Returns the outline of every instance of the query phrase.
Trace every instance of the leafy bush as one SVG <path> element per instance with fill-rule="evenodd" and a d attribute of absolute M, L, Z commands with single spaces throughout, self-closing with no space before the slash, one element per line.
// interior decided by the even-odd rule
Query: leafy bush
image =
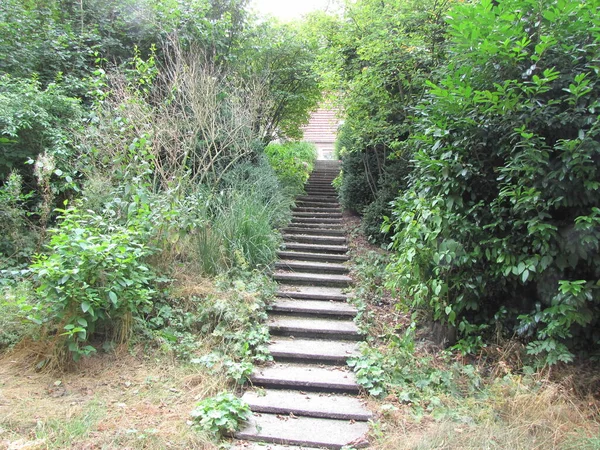
<path fill-rule="evenodd" d="M 123 342 L 128 339 L 132 328 L 132 320 L 140 315 L 151 303 L 153 275 L 143 261 L 152 251 L 139 241 L 143 238 L 135 229 L 108 223 L 101 217 L 94 214 L 81 212 L 74 208 L 60 211 L 62 219 L 58 228 L 51 230 L 51 238 L 48 246 L 49 254 L 37 256 L 31 268 L 39 283 L 38 293 L 40 300 L 38 307 L 48 321 L 56 327 L 59 356 L 64 344 L 75 360 L 96 350 L 89 342 L 93 335 L 103 332 L 106 338 Z"/>
<path fill-rule="evenodd" d="M 31 194 L 22 194 L 22 177 L 15 172 L 11 172 L 5 184 L 0 187 L 0 254 L 7 257 L 16 257 L 28 255 L 32 253 L 32 240 L 35 241 L 28 219 L 29 213 L 25 206 L 26 201 L 31 197 Z"/>
<path fill-rule="evenodd" d="M 34 295 L 33 289 L 30 283 L 24 282 L 13 285 L 0 286 L 0 351 L 12 347 L 26 337 L 33 337 L 39 334 L 40 330 L 39 326 L 27 319 L 28 313 L 32 310 L 34 303 L 33 299 Z"/>
<path fill-rule="evenodd" d="M 305 142 L 290 142 L 282 144 L 271 143 L 265 148 L 264 152 L 268 159 L 282 185 L 289 191 L 292 197 L 302 191 L 304 185 L 313 169 L 317 154 L 316 147 L 312 144 Z"/>
<path fill-rule="evenodd" d="M 403 191 L 406 187 L 406 178 L 411 169 L 410 163 L 403 158 L 388 161 L 378 182 L 378 188 L 375 200 L 364 208 L 361 226 L 363 234 L 373 243 L 385 243 L 390 241 L 392 235 L 382 232 L 382 226 L 384 222 L 384 218 L 391 216 L 392 210 L 392 202 L 397 196 L 399 192 Z"/>
<path fill-rule="evenodd" d="M 71 143 L 70 133 L 77 126 L 82 114 L 79 100 L 66 96 L 58 85 L 52 83 L 43 89 L 36 80 L 24 80 L 14 79 L 4 74 L 0 79 L 0 179 L 5 179 L 12 170 L 24 168 L 24 164 L 29 160 L 35 160 L 37 155 L 46 151 L 57 160 L 59 170 L 66 171 L 66 164 L 74 152 Z M 27 183 L 32 183 L 32 176 L 30 172 L 26 178 Z M 63 175 L 59 171 L 57 175 Z"/>
<path fill-rule="evenodd" d="M 207 398 L 198 403 L 197 407 L 190 413 L 202 430 L 210 432 L 216 435 L 230 434 L 238 430 L 240 423 L 248 419 L 250 415 L 250 407 L 233 394 L 227 392 L 223 392 L 213 397 Z"/>
<path fill-rule="evenodd" d="M 359 151 L 354 151 L 342 154 L 342 160 L 341 171 L 342 177 L 339 189 L 339 195 L 341 204 L 346 208 L 357 212 L 362 213 L 369 204 L 374 201 L 376 194 L 376 181 L 369 175 L 371 171 L 367 172 L 365 168 L 374 168 L 376 161 L 372 154 Z"/>
<path fill-rule="evenodd" d="M 266 267 L 274 261 L 280 240 L 275 230 L 289 221 L 291 198 L 283 193 L 273 170 L 262 157 L 256 164 L 248 163 L 240 163 L 223 176 L 217 192 L 205 192 L 203 197 L 204 219 L 194 227 L 193 232 L 197 258 L 203 273 L 211 276 L 234 267 L 249 268 Z"/>
<path fill-rule="evenodd" d="M 399 288 L 413 306 L 429 308 L 434 317 L 456 325 L 461 336 L 477 335 L 488 321 L 502 323 L 509 334 L 515 331 L 529 340 L 528 351 L 549 364 L 572 360 L 576 351 L 598 351 L 600 344 L 599 248 L 600 130 L 597 118 L 599 83 L 597 63 L 600 18 L 593 3 L 578 1 L 488 0 L 473 4 L 455 5 L 449 17 L 451 64 L 440 70 L 438 83 L 429 83 L 429 91 L 418 108 L 411 138 L 400 148 L 415 161 L 408 189 L 395 200 L 393 218 L 385 229 L 394 233 L 393 246 L 398 256 L 389 271 L 396 276 L 391 286 Z"/>

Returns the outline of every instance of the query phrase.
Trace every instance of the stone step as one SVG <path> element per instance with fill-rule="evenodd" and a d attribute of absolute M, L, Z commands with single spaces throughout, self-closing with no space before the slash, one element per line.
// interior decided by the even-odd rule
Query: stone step
<path fill-rule="evenodd" d="M 305 191 L 314 190 L 320 190 L 334 192 L 338 193 L 337 192 L 331 183 L 330 181 L 329 183 L 323 182 L 308 182 L 304 187 Z"/>
<path fill-rule="evenodd" d="M 352 283 L 352 279 L 345 275 L 326 274 L 304 273 L 297 273 L 281 271 L 277 271 L 273 275 L 274 280 L 281 283 L 288 283 L 298 285 L 330 286 L 335 287 L 347 287 Z"/>
<path fill-rule="evenodd" d="M 317 236 L 313 235 L 291 234 L 283 233 L 282 237 L 285 242 L 306 243 L 312 244 L 337 245 L 343 245 L 347 243 L 347 240 L 345 236 Z"/>
<path fill-rule="evenodd" d="M 280 260 L 275 265 L 276 269 L 279 269 L 288 271 L 309 273 L 330 274 L 347 274 L 350 270 L 345 266 L 340 264 L 308 261 Z"/>
<path fill-rule="evenodd" d="M 291 217 L 300 218 L 316 218 L 335 219 L 333 218 L 342 219 L 342 212 L 335 213 L 325 212 L 293 212 Z"/>
<path fill-rule="evenodd" d="M 300 206 L 292 209 L 292 212 L 306 212 L 329 213 L 340 213 L 340 215 L 342 211 L 341 208 L 337 207 L 308 207 Z"/>
<path fill-rule="evenodd" d="M 310 300 L 308 299 L 278 299 L 270 307 L 271 311 L 281 313 L 291 313 L 301 315 L 308 315 L 310 314 L 322 316 L 348 317 L 352 318 L 357 315 L 358 310 L 353 306 L 347 303 L 336 301 Z"/>
<path fill-rule="evenodd" d="M 241 441 L 237 440 L 235 445 L 228 450 L 316 450 L 313 448 L 296 446 L 288 445 L 284 445 L 261 442 Z"/>
<path fill-rule="evenodd" d="M 297 391 L 277 390 L 268 389 L 260 391 L 247 391 L 241 399 L 248 404 L 253 411 L 258 412 L 289 415 L 290 413 L 299 416 L 345 420 L 366 421 L 373 419 L 372 413 L 367 409 L 359 398 L 336 394 L 309 393 L 301 393 Z"/>
<path fill-rule="evenodd" d="M 241 439 L 268 442 L 279 444 L 288 444 L 337 450 L 354 442 L 366 440 L 369 429 L 368 423 L 362 422 L 303 417 L 287 417 L 271 414 L 253 414 L 245 427 L 235 434 L 236 439 Z"/>
<path fill-rule="evenodd" d="M 285 250 L 290 250 L 315 253 L 329 253 L 344 254 L 348 252 L 348 247 L 345 245 L 325 245 L 315 244 L 301 243 L 285 242 L 283 246 Z"/>
<path fill-rule="evenodd" d="M 346 255 L 342 255 L 319 253 L 298 252 L 288 251 L 280 251 L 276 253 L 280 259 L 292 260 L 307 261 L 329 262 L 333 263 L 338 262 L 344 262 L 349 260 L 349 257 Z"/>
<path fill-rule="evenodd" d="M 337 195 L 335 196 L 321 196 L 303 195 L 305 196 L 300 196 L 296 197 L 296 200 L 299 201 L 320 202 L 318 203 L 337 203 L 338 199 Z"/>
<path fill-rule="evenodd" d="M 340 231 L 344 229 L 341 222 L 337 223 L 333 223 L 325 224 L 306 222 L 302 220 L 297 220 L 290 224 L 291 227 L 295 227 L 299 228 L 299 227 L 307 229 L 309 228 L 314 229 L 314 228 L 319 229 L 336 230 Z"/>
<path fill-rule="evenodd" d="M 296 339 L 281 337 L 273 338 L 268 348 L 271 354 L 276 361 L 280 361 L 285 360 L 289 361 L 319 364 L 336 364 L 341 365 L 346 364 L 348 358 L 361 354 L 357 342 L 348 341 L 303 339 Z"/>
<path fill-rule="evenodd" d="M 341 288 L 329 287 L 301 286 L 280 285 L 279 288 L 275 295 L 280 298 L 300 299 L 326 301 L 347 302 L 348 296 L 344 294 Z"/>
<path fill-rule="evenodd" d="M 309 195 L 324 197 L 338 196 L 336 191 L 332 189 L 316 188 L 312 187 L 314 188 L 305 188 L 305 192 Z"/>
<path fill-rule="evenodd" d="M 305 192 L 316 191 L 326 193 L 330 193 L 330 195 L 336 196 L 337 192 L 331 183 L 309 183 L 304 186 L 304 188 Z"/>
<path fill-rule="evenodd" d="M 303 227 L 289 227 L 281 230 L 283 232 L 287 234 L 302 234 L 306 235 L 329 236 L 345 236 L 345 232 L 341 229 L 312 228 L 310 227 L 307 228 Z"/>
<path fill-rule="evenodd" d="M 359 330 L 355 323 L 351 320 L 338 320 L 319 318 L 313 318 L 290 316 L 280 316 L 272 315 L 268 320 L 267 324 L 272 335 L 331 339 L 348 340 L 358 340 L 362 338 Z"/>
<path fill-rule="evenodd" d="M 269 366 L 256 368 L 249 378 L 254 385 L 270 388 L 285 389 L 295 389 L 315 391 L 359 393 L 360 388 L 356 381 L 355 375 L 346 367 L 337 367 L 331 366 L 321 367 L 313 365 L 284 363 L 276 363 Z"/>
<path fill-rule="evenodd" d="M 339 203 L 337 202 L 328 202 L 330 203 L 323 202 L 301 201 L 297 201 L 295 204 L 300 207 L 316 207 L 335 208 L 339 208 L 341 207 Z"/>
<path fill-rule="evenodd" d="M 311 217 L 292 217 L 292 224 L 296 224 L 296 225 L 300 224 L 304 225 L 309 224 L 326 225 L 328 226 L 335 225 L 337 229 L 343 225 L 342 219 L 326 219 L 322 217 L 321 218 Z"/>

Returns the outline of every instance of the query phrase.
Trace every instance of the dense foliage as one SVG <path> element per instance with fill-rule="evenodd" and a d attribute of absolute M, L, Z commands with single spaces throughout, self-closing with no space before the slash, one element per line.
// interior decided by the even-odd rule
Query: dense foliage
<path fill-rule="evenodd" d="M 283 186 L 293 195 L 296 195 L 302 191 L 305 183 L 308 179 L 310 172 L 312 172 L 317 155 L 316 147 L 312 144 L 305 142 L 290 142 L 286 143 L 271 143 L 265 149 L 265 154 Z"/>
<path fill-rule="evenodd" d="M 546 362 L 571 361 L 575 351 L 596 349 L 600 341 L 597 326 L 600 315 L 598 285 L 600 274 L 598 219 L 599 215 L 600 144 L 597 109 L 599 92 L 597 59 L 600 50 L 598 28 L 600 21 L 595 2 L 506 0 L 496 5 L 487 0 L 475 5 L 458 5 L 450 12 L 448 57 L 452 64 L 440 69 L 438 82 L 430 83 L 426 96 L 417 108 L 410 138 L 398 153 L 411 154 L 413 165 L 408 188 L 395 202 L 392 223 L 397 260 L 390 269 L 397 275 L 393 285 L 400 288 L 414 305 L 429 305 L 435 317 L 457 325 L 462 336 L 479 335 L 491 319 L 506 330 L 531 339 L 529 353 L 546 355 Z"/>
<path fill-rule="evenodd" d="M 508 0 L 475 2 L 427 2 L 420 8 L 410 2 L 377 2 L 366 0 L 350 4 L 346 11 L 347 21 L 336 21 L 328 34 L 333 50 L 322 60 L 334 85 L 341 87 L 341 102 L 347 115 L 337 148 L 344 161 L 340 194 L 345 205 L 365 214 L 363 229 L 370 238 L 389 238 L 396 258 L 389 268 L 390 287 L 397 288 L 406 302 L 429 313 L 431 318 L 458 328 L 460 350 L 473 351 L 484 342 L 485 333 L 510 336 L 516 334 L 528 342 L 528 351 L 549 363 L 572 360 L 575 353 L 597 350 L 600 339 L 596 326 L 600 317 L 598 283 L 600 272 L 598 223 L 600 210 L 599 181 L 598 90 L 599 19 L 596 2 Z M 375 232 L 384 218 L 383 236 Z"/>
<path fill-rule="evenodd" d="M 340 188 L 341 200 L 344 206 L 365 215 L 364 233 L 376 242 L 384 239 L 379 230 L 383 216 L 392 212 L 389 203 L 404 184 L 406 161 L 395 162 L 391 157 L 398 146 L 409 134 L 408 118 L 412 107 L 420 99 L 428 77 L 443 55 L 443 33 L 445 26 L 443 18 L 448 2 L 395 0 L 389 1 L 362 0 L 355 2 L 346 2 L 344 18 L 314 17 L 314 24 L 321 32 L 325 49 L 319 61 L 328 90 L 337 93 L 337 100 L 345 114 L 345 121 L 338 141 L 338 152 L 342 158 L 343 177 Z"/>
<path fill-rule="evenodd" d="M 276 228 L 287 223 L 292 196 L 312 168 L 314 149 L 295 144 L 279 156 L 295 164 L 287 167 L 264 148 L 273 138 L 298 138 L 300 127 L 321 98 L 318 76 L 313 69 L 316 43 L 295 26 L 260 20 L 248 14 L 246 0 L 171 1 L 119 0 L 25 2 L 10 0 L 0 3 L 0 231 L 0 290 L 11 301 L 0 304 L 7 331 L 1 346 L 16 344 L 25 332 L 34 335 L 24 321 L 37 324 L 51 346 L 41 357 L 46 367 L 56 367 L 109 345 L 128 341 L 134 329 L 162 339 L 161 328 L 171 326 L 160 311 L 179 311 L 180 298 L 169 298 L 174 287 L 187 282 L 188 273 L 212 279 L 230 271 L 238 279 L 272 264 L 280 241 Z M 254 344 L 231 359 L 232 372 L 246 373 L 259 345 L 268 338 L 257 317 L 265 304 L 248 303 L 257 312 L 233 331 L 235 321 L 227 321 L 231 334 Z M 194 296 L 183 309 L 197 320 L 210 315 L 211 307 L 202 303 L 208 296 Z M 188 330 L 173 313 L 182 340 L 189 339 Z"/>

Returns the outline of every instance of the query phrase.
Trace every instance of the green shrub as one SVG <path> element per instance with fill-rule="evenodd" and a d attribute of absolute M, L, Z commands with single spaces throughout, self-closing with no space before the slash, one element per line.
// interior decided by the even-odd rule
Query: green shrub
<path fill-rule="evenodd" d="M 388 159 L 384 168 L 383 173 L 379 180 L 379 184 L 375 200 L 364 209 L 361 225 L 363 234 L 372 242 L 381 244 L 390 242 L 391 234 L 382 232 L 382 226 L 384 222 L 384 218 L 391 216 L 392 210 L 392 202 L 402 190 L 406 189 L 406 178 L 412 168 L 409 162 L 402 158 L 391 160 Z"/>
<path fill-rule="evenodd" d="M 409 178 L 409 189 L 397 198 L 389 231 L 394 234 L 395 263 L 389 268 L 395 278 L 391 285 L 400 289 L 413 306 L 429 308 L 435 318 L 455 324 L 461 336 L 476 339 L 487 323 L 503 325 L 508 335 L 516 331 L 529 342 L 528 353 L 542 356 L 542 362 L 572 361 L 575 353 L 600 350 L 600 289 L 600 235 L 599 228 L 600 130 L 597 113 L 600 86 L 597 63 L 600 19 L 595 4 L 581 1 L 487 0 L 479 3 L 456 5 L 450 14 L 449 65 L 440 69 L 439 82 L 429 84 L 429 90 L 417 111 L 412 136 L 400 150 L 411 156 L 415 167 Z"/>
<path fill-rule="evenodd" d="M 9 258 L 27 256 L 31 254 L 36 240 L 28 220 L 29 213 L 26 208 L 26 203 L 32 194 L 22 194 L 22 178 L 17 172 L 11 172 L 5 184 L 0 187 L 0 254 Z"/>
<path fill-rule="evenodd" d="M 7 349 L 12 347 L 26 337 L 34 337 L 40 333 L 40 327 L 26 318 L 32 309 L 34 304 L 33 300 L 34 294 L 31 284 L 23 281 L 17 284 L 4 286 L 0 286 L 0 351 Z"/>
<path fill-rule="evenodd" d="M 291 198 L 283 193 L 273 170 L 264 159 L 260 159 L 257 164 L 247 163 L 240 163 L 223 176 L 217 192 L 205 194 L 204 201 L 206 215 L 204 220 L 193 232 L 199 262 L 203 272 L 208 275 L 215 275 L 232 267 L 253 268 L 266 267 L 275 260 L 280 239 L 275 229 L 288 223 L 290 214 Z"/>
<path fill-rule="evenodd" d="M 342 158 L 342 165 L 341 167 L 342 179 L 339 191 L 340 203 L 346 208 L 361 213 L 363 212 L 365 207 L 369 205 L 375 198 L 376 181 L 373 185 L 373 178 L 369 183 L 369 176 L 364 167 L 372 167 L 376 160 L 368 154 L 360 151 L 346 153 Z"/>
<path fill-rule="evenodd" d="M 283 144 L 271 143 L 265 148 L 264 152 L 268 159 L 282 185 L 288 190 L 292 196 L 297 194 L 302 191 L 304 185 L 313 169 L 314 163 L 317 157 L 316 147 L 312 144 L 305 142 L 289 142 Z"/>
<path fill-rule="evenodd" d="M 96 350 L 89 343 L 94 334 L 104 333 L 105 340 L 113 339 L 123 342 L 128 339 L 132 329 L 132 320 L 140 315 L 151 303 L 153 275 L 143 261 L 152 251 L 140 242 L 143 238 L 135 229 L 108 223 L 100 216 L 71 208 L 59 211 L 62 215 L 59 227 L 50 231 L 51 237 L 48 247 L 48 254 L 37 256 L 31 268 L 38 281 L 39 309 L 52 326 L 56 327 L 59 356 L 63 343 L 75 360 Z"/>
<path fill-rule="evenodd" d="M 24 164 L 29 160 L 35 160 L 38 155 L 46 151 L 57 160 L 57 176 L 61 176 L 74 152 L 71 143 L 70 133 L 77 126 L 82 114 L 79 100 L 64 95 L 62 88 L 55 84 L 51 84 L 42 89 L 39 83 L 33 80 L 18 80 L 3 74 L 0 78 L 0 180 L 4 180 L 13 169 L 24 169 Z M 27 182 L 32 183 L 31 168 L 27 174 L 23 173 Z"/>

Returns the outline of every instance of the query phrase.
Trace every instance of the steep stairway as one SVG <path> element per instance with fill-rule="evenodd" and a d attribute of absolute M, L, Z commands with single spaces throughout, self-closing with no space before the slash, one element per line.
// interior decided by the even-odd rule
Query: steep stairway
<path fill-rule="evenodd" d="M 336 193 L 331 184 L 340 169 L 338 161 L 317 161 L 316 167 L 306 185 L 306 195 L 298 197 L 291 224 L 283 230 L 284 246 L 280 252 L 273 277 L 279 284 L 277 300 L 269 310 L 270 350 L 275 362 L 268 366 L 257 368 L 250 378 L 253 388 L 244 393 L 243 400 L 250 405 L 253 415 L 245 427 L 234 436 L 242 442 L 236 443 L 235 449 L 258 450 L 273 450 L 315 448 L 339 449 L 345 446 L 364 447 L 371 414 L 358 396 L 359 388 L 353 373 L 347 366 L 346 359 L 358 353 L 358 342 L 363 338 L 353 321 L 357 311 L 348 303 L 344 290 L 352 284 L 344 262 L 348 260 L 346 239 L 342 226 L 342 216 Z"/>

